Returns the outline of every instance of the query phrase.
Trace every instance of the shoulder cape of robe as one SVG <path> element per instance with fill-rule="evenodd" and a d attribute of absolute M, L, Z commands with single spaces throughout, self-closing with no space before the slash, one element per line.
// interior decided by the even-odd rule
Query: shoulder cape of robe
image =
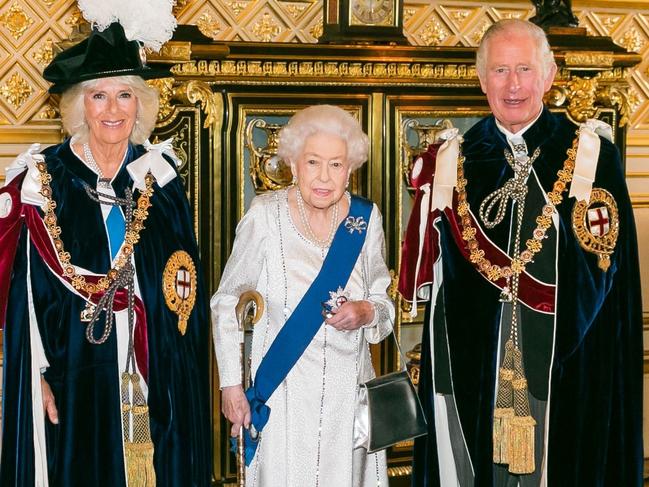
<path fill-rule="evenodd" d="M 137 279 L 147 315 L 149 360 L 148 399 L 152 437 L 155 449 L 154 462 L 158 486 L 209 486 L 211 477 L 211 446 L 209 414 L 209 323 L 198 253 L 193 230 L 192 215 L 180 178 L 176 178 L 162 188 L 155 184 L 149 214 L 134 252 Z M 29 258 L 35 314 L 49 367 L 44 374 L 54 393 L 60 425 L 53 425 L 46 419 L 48 469 L 50 486 L 125 486 L 119 384 L 115 328 L 103 345 L 92 345 L 85 338 L 86 327 L 79 318 L 85 302 L 63 286 L 44 264 L 35 248 L 31 245 Z M 27 231 L 23 225 L 13 267 L 4 340 L 3 426 L 0 486 L 34 486 L 34 459 L 31 394 L 29 324 L 27 300 Z M 107 237 L 100 206 L 86 195 L 82 182 L 95 186 L 97 176 L 72 154 L 69 141 L 44 151 L 63 240 L 72 262 L 92 272 L 105 273 L 110 267 Z M 163 270 L 171 254 L 179 249 L 188 252 L 198 269 L 197 298 L 184 335 L 178 332 L 178 316 L 167 307 L 162 290 Z M 125 162 L 112 184 L 120 197 L 132 182 L 124 166 L 146 152 L 141 146 L 129 146 Z M 103 330 L 104 321 L 102 317 L 96 324 L 96 330 Z"/>
<path fill-rule="evenodd" d="M 619 210 L 620 232 L 609 270 L 605 273 L 598 267 L 596 256 L 581 248 L 572 231 L 572 210 L 576 200 L 565 193 L 563 201 L 557 208 L 559 216 L 557 263 L 556 333 L 550 381 L 547 486 L 641 486 L 643 465 L 642 424 L 643 362 L 641 296 L 636 234 L 633 214 L 617 148 L 602 138 L 594 188 L 604 188 L 613 195 Z M 493 484 L 492 427 L 501 305 L 499 298 L 500 291 L 479 274 L 456 246 L 447 215 L 443 214 L 438 225 L 439 239 L 435 259 L 442 253 L 443 297 L 435 310 L 446 323 L 450 361 L 450 374 L 460 421 L 475 474 L 475 485 L 488 486 Z M 477 124 L 465 135 L 463 146 L 468 200 L 475 215 L 484 198 L 511 177 L 512 173 L 503 156 L 507 143 L 491 115 Z M 545 111 L 524 136 L 530 154 L 541 144 L 541 154 L 533 166 L 546 193 L 550 191 L 575 136 L 576 126 L 564 117 Z M 434 486 L 440 483 L 434 419 L 431 366 L 429 303 L 424 330 L 419 391 L 428 416 L 429 434 L 415 442 L 413 486 Z M 500 247 L 506 249 L 509 227 L 506 221 L 486 233 Z"/>

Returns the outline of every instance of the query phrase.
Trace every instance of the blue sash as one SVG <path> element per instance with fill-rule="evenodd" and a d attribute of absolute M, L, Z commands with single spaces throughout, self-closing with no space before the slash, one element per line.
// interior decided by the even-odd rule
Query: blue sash
<path fill-rule="evenodd" d="M 299 359 L 323 323 L 322 304 L 330 298 L 329 292 L 345 287 L 359 256 L 364 243 L 372 209 L 372 202 L 357 196 L 351 196 L 349 215 L 339 226 L 319 273 L 298 305 L 276 337 L 258 367 L 252 386 L 245 392 L 251 408 L 251 424 L 260 433 L 270 417 L 270 409 L 266 403 L 273 393 L 282 382 Z M 251 439 L 249 429 L 244 431 L 246 465 L 249 465 L 254 457 L 258 441 Z"/>

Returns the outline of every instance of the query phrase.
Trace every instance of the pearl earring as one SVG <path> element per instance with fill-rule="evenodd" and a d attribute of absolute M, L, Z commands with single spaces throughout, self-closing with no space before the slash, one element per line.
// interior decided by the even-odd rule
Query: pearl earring
<path fill-rule="evenodd" d="M 294 175 L 293 174 L 292 180 L 292 184 L 295 185 L 296 185 L 298 181 L 296 176 Z"/>

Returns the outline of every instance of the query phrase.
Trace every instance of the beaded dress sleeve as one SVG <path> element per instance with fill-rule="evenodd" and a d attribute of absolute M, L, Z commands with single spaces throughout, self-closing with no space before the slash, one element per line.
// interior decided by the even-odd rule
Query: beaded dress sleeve
<path fill-rule="evenodd" d="M 378 343 L 390 333 L 394 324 L 395 312 L 393 303 L 387 292 L 391 282 L 390 274 L 385 261 L 385 242 L 382 224 L 382 217 L 376 205 L 374 205 L 363 252 L 364 276 L 368 301 L 374 305 L 375 313 L 372 322 L 364 326 L 364 337 L 370 343 Z"/>
<path fill-rule="evenodd" d="M 217 291 L 213 296 L 210 303 L 212 315 L 213 337 L 219 372 L 220 388 L 240 384 L 240 367 L 238 325 L 235 310 L 240 294 L 248 290 L 256 289 L 265 261 L 265 244 L 268 232 L 268 219 L 263 195 L 254 199 L 249 210 L 238 224 L 232 251 L 226 265 Z"/>

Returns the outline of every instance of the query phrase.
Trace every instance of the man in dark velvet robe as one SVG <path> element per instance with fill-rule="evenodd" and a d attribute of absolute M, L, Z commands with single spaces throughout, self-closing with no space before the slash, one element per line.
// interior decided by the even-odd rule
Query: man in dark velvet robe
<path fill-rule="evenodd" d="M 211 432 L 209 418 L 209 323 L 191 210 L 169 149 L 160 145 L 147 149 L 126 137 L 115 174 L 106 181 L 87 153 L 82 157 L 72 138 L 39 154 L 25 153 L 0 194 L 0 270 L 0 325 L 4 325 L 3 429 L 0 486 L 107 486 L 145 485 L 209 487 L 211 480 Z M 80 80 L 102 77 L 95 70 L 117 70 L 124 75 L 156 77 L 139 60 L 139 43 L 125 40 L 122 28 L 115 24 L 102 33 L 94 32 L 74 54 L 74 68 L 55 81 L 54 90 Z M 94 275 L 112 277 L 108 272 L 124 254 L 135 270 L 132 280 L 126 273 L 117 284 L 114 302 L 98 315 L 92 333 L 81 315 L 91 302 L 97 305 L 104 293 L 84 294 L 60 270 L 63 260 L 58 252 L 61 241 L 76 274 L 92 284 Z M 124 397 L 122 376 L 129 353 L 134 353 L 138 371 L 145 398 Z M 132 201 L 143 202 L 143 175 L 153 174 L 152 193 L 141 226 L 131 226 L 139 217 L 129 220 L 127 191 L 133 191 Z M 138 415 L 148 406 L 145 422 L 133 418 L 133 431 L 150 431 L 150 437 L 132 438 L 133 451 L 125 443 L 131 427 L 123 428 L 124 403 Z M 111 209 L 122 209 L 127 232 L 116 245 L 109 217 Z M 120 103 L 142 92 L 118 84 Z M 46 216 L 53 203 L 59 233 L 54 231 Z M 93 102 L 114 96 L 108 91 L 92 95 Z M 122 53 L 111 59 L 105 42 Z M 145 161 L 144 171 L 138 176 L 133 167 Z M 140 446 L 152 453 L 152 458 L 137 454 Z M 87 334 L 98 340 L 105 333 L 103 343 L 92 343 Z M 157 100 L 148 112 L 155 119 Z M 111 206 L 110 194 L 122 199 Z M 140 234 L 133 242 L 129 228 Z M 155 481 L 147 467 L 148 463 L 155 469 Z M 123 254 L 130 244 L 134 251 Z"/>
<path fill-rule="evenodd" d="M 563 115 L 555 115 L 542 107 L 542 96 L 551 86 L 556 68 L 542 30 L 525 21 L 509 20 L 496 23 L 484 36 L 477 60 L 479 77 L 493 113 L 468 131 L 461 146 L 465 184 L 460 177 L 451 197 L 433 215 L 436 230 L 434 278 L 423 334 L 419 391 L 429 419 L 429 434 L 415 441 L 413 486 L 642 486 L 642 321 L 637 243 L 633 214 L 618 151 L 610 141 L 595 134 L 596 122 L 580 129 Z M 498 387 L 507 380 L 503 374 L 504 343 L 513 337 L 521 352 L 526 382 L 525 392 L 534 426 L 527 471 L 519 472 L 498 455 L 503 444 L 494 441 L 494 431 Z M 515 261 L 526 263 L 514 289 L 512 279 L 494 272 L 493 266 L 512 269 Z M 548 226 L 538 234 L 543 208 L 550 206 Z M 517 194 L 509 189 L 522 182 L 526 190 Z M 585 152 L 569 153 L 575 142 Z M 442 173 L 439 155 L 436 178 Z M 509 453 L 521 445 L 508 445 Z M 531 257 L 521 252 L 532 249 Z"/>

